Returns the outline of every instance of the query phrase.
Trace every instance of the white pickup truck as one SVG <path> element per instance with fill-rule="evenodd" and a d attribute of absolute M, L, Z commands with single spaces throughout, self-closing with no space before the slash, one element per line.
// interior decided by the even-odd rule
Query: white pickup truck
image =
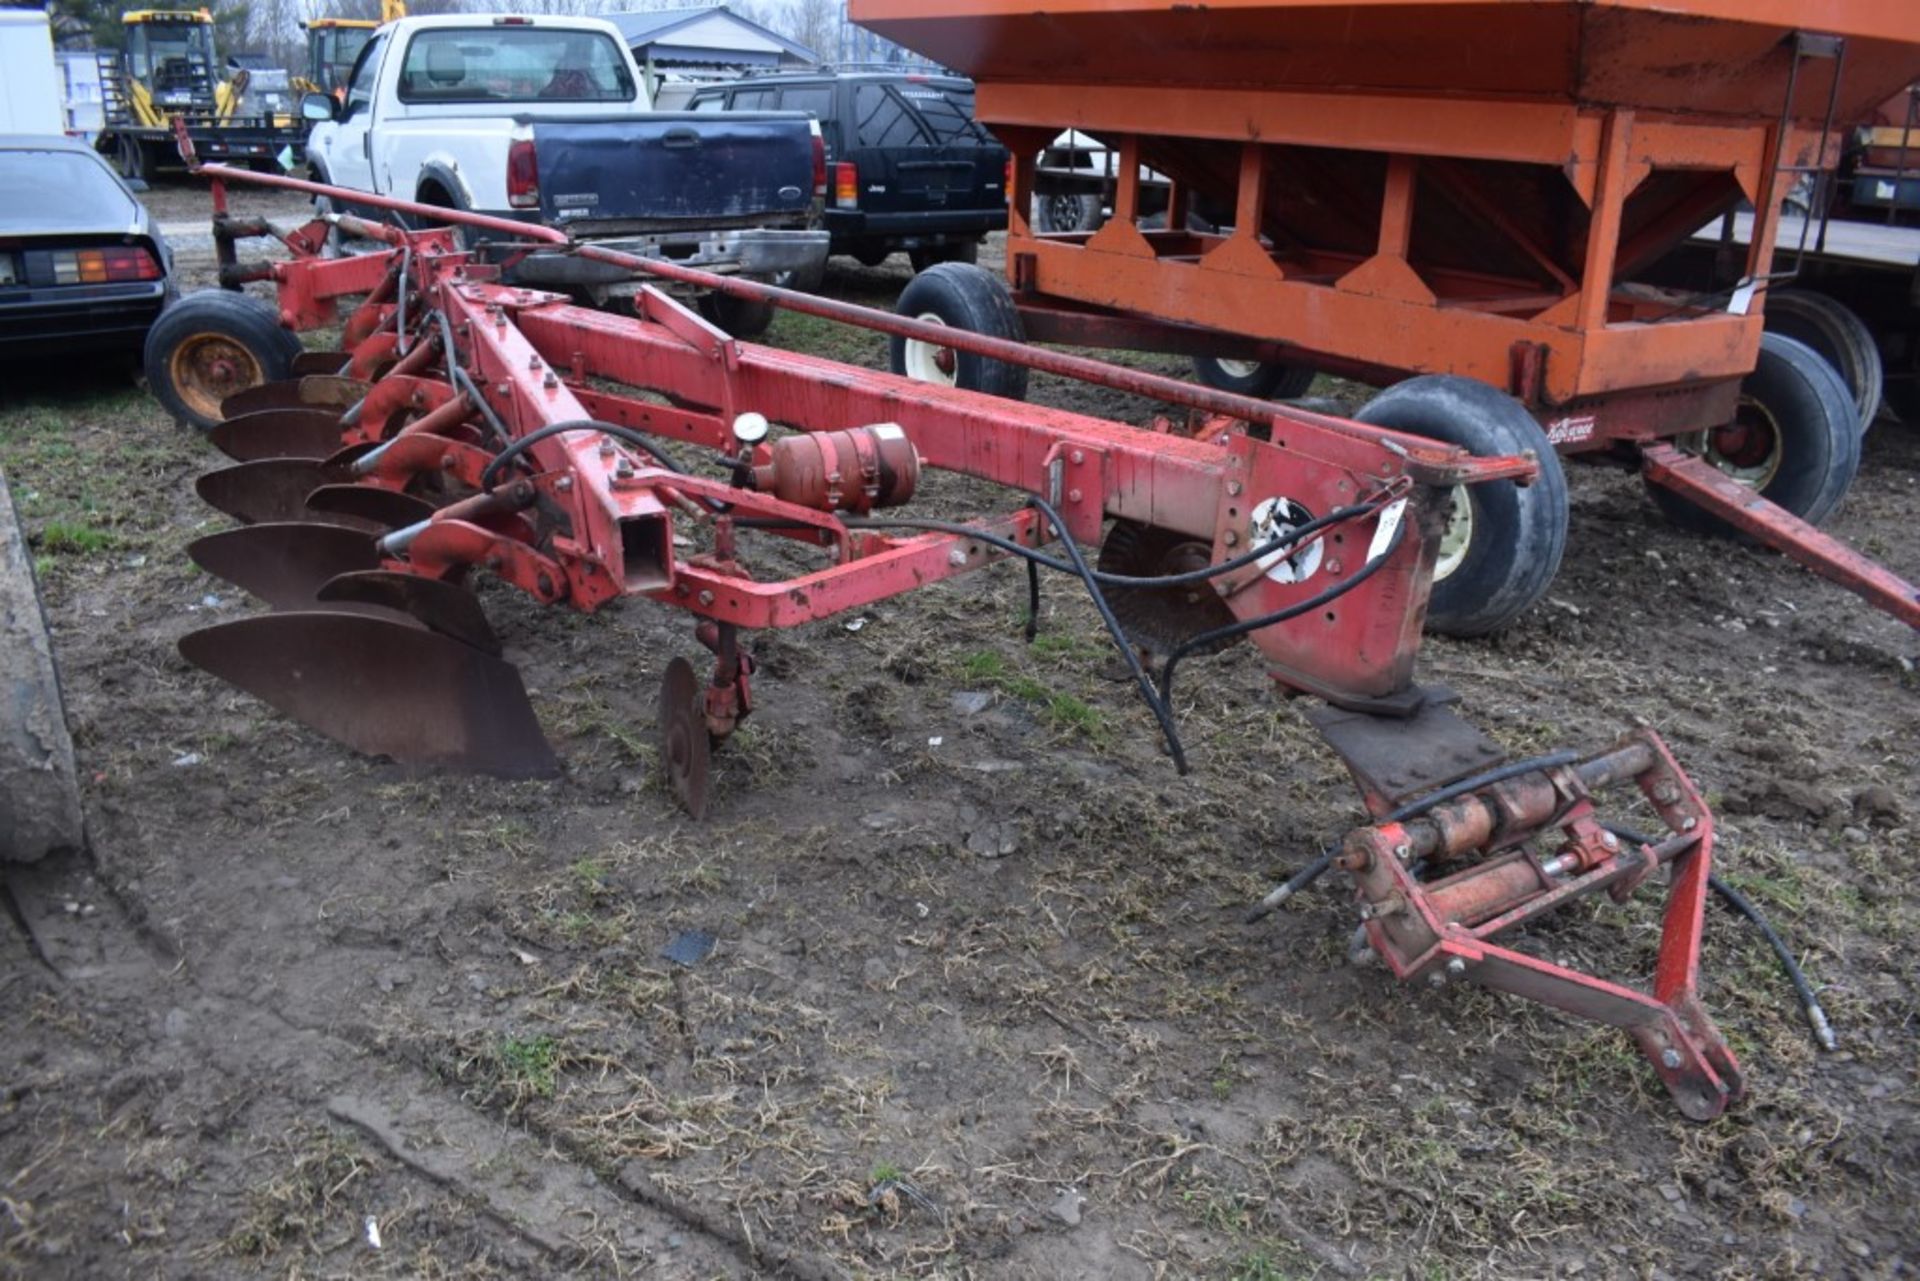
<path fill-rule="evenodd" d="M 824 148 L 818 124 L 802 113 L 762 112 L 707 114 L 655 112 L 646 82 L 614 25 L 600 19 L 473 14 L 409 18 L 380 26 L 356 62 L 343 100 L 315 93 L 302 100 L 302 115 L 316 122 L 307 143 L 308 162 L 316 180 L 332 185 L 553 226 L 586 240 L 715 272 L 772 280 L 814 274 L 828 251 L 828 234 L 817 226 L 825 186 Z M 534 254 L 516 265 L 517 280 L 578 293 L 598 303 L 633 294 L 639 285 L 616 268 L 559 254 Z M 709 317 L 741 337 L 763 331 L 772 309 L 716 294 L 700 300 Z"/>

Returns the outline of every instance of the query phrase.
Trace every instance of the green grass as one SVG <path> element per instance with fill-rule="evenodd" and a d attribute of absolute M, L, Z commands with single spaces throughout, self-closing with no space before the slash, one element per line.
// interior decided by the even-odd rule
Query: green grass
<path fill-rule="evenodd" d="M 109 550 L 118 545 L 118 539 L 112 531 L 81 523 L 57 520 L 48 523 L 41 529 L 40 544 L 49 555 L 76 554 L 83 555 Z"/>
<path fill-rule="evenodd" d="M 506 1038 L 501 1042 L 498 1053 L 502 1082 L 518 1094 L 542 1098 L 552 1098 L 555 1089 L 559 1058 L 559 1047 L 551 1036 L 542 1035 L 529 1038 Z"/>

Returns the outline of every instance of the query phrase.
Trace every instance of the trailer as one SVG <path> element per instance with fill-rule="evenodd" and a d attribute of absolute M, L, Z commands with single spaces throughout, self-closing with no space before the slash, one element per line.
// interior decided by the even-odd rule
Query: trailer
<path fill-rule="evenodd" d="M 0 9 L 0 133 L 61 135 L 64 128 L 59 75 L 54 58 L 48 16 L 42 9 Z"/>
<path fill-rule="evenodd" d="M 1565 453 L 1638 467 L 1670 517 L 1701 529 L 1734 529 L 1787 552 L 1911 624 L 1920 625 L 1920 593 L 1814 528 L 1839 506 L 1859 462 L 1857 412 L 1838 376 L 1801 342 L 1763 332 L 1764 298 L 1802 263 L 1779 235 L 1783 196 L 1839 158 L 1833 133 L 1920 76 L 1920 27 L 1907 0 L 1373 0 L 1363 3 L 1316 0 L 852 0 L 854 20 L 976 79 L 978 115 L 1015 153 L 1006 271 L 1013 304 L 995 305 L 992 283 L 953 269 L 902 296 L 902 309 L 960 327 L 977 317 L 1004 338 L 1190 354 L 1209 385 L 1272 398 L 1300 395 L 1316 370 L 1392 386 L 1360 418 L 1491 452 Z M 1545 595 L 1566 536 L 1565 488 L 1554 482 L 1458 493 L 1430 621 L 1460 635 L 1496 630 Z M 1092 233 L 1039 235 L 1029 221 L 1035 158 L 1065 128 L 1100 140 L 1118 155 L 1112 219 Z M 1745 202 L 1761 212 L 1732 290 L 1698 294 L 1646 284 L 1642 275 L 1701 225 Z M 970 383 L 993 370 L 902 346 L 897 367 Z M 1140 226 L 1143 171 L 1166 174 L 1173 187 L 1162 226 Z M 1200 208 L 1231 211 L 1214 231 L 1186 216 Z M 1432 378 L 1465 378 L 1498 394 L 1490 399 Z"/>

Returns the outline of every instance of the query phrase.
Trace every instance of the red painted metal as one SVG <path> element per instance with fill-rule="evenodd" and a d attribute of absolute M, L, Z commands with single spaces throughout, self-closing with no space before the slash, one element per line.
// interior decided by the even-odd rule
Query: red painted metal
<path fill-rule="evenodd" d="M 1833 537 L 1764 500 L 1700 458 L 1686 454 L 1666 443 L 1649 443 L 1641 452 L 1646 478 L 1686 498 L 1749 535 L 1873 603 L 1878 608 L 1909 625 L 1920 629 L 1920 589 Z"/>
<path fill-rule="evenodd" d="M 1579 764 L 1531 774 L 1476 792 L 1420 817 L 1356 830 L 1343 846 L 1342 863 L 1353 874 L 1370 942 L 1398 977 L 1443 983 L 1458 977 L 1628 1030 L 1687 1117 L 1710 1121 L 1744 1093 L 1742 1070 L 1698 998 L 1699 955 L 1713 838 L 1712 814 L 1657 735 L 1641 729 L 1611 751 Z M 1530 957 L 1493 939 L 1600 889 L 1622 900 L 1662 865 L 1672 870 L 1654 985 L 1650 994 Z M 1666 822 L 1671 836 L 1651 846 L 1632 849 L 1596 822 L 1594 793 L 1630 780 Z M 1541 839 L 1544 830 L 1558 830 L 1565 843 L 1551 855 L 1539 855 L 1512 838 Z M 1413 869 L 1422 860 L 1439 866 L 1438 879 L 1422 879 Z M 1459 856 L 1484 849 L 1492 840 L 1491 856 L 1459 867 Z"/>

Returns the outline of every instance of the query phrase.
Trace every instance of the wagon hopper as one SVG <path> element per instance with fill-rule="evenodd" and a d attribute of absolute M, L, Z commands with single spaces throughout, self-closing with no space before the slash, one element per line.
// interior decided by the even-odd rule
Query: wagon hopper
<path fill-rule="evenodd" d="M 1914 588 L 1812 529 L 1838 506 L 1858 464 L 1857 426 L 1844 386 L 1806 347 L 1761 331 L 1766 291 L 1792 276 L 1802 244 L 1777 238 L 1783 196 L 1840 157 L 1838 130 L 1920 75 L 1920 25 L 1906 0 L 1540 0 L 1528 3 L 1098 0 L 852 0 L 857 22 L 977 79 L 979 116 L 1015 150 L 1007 274 L 1017 305 L 1002 336 L 1189 353 L 1209 384 L 1260 396 L 1299 396 L 1316 369 L 1383 383 L 1420 375 L 1461 375 L 1504 393 L 1504 407 L 1409 383 L 1360 416 L 1494 453 L 1552 449 L 1641 467 L 1661 508 L 1686 525 L 1741 532 L 1780 548 L 1910 623 L 1920 624 Z M 1565 494 L 1549 484 L 1530 495 L 1511 486 L 1459 494 L 1432 622 L 1462 635 L 1495 630 L 1545 593 L 1565 537 Z M 1029 223 L 1034 157 L 1066 128 L 1116 151 L 1114 217 L 1095 232 L 1040 236 Z M 1709 296 L 1654 288 L 1635 279 L 1703 224 L 1745 202 L 1761 211 L 1738 286 Z M 952 268 L 906 301 L 952 325 L 996 313 L 947 298 L 984 287 Z M 1142 175 L 1172 181 L 1165 214 L 1140 224 Z"/>

